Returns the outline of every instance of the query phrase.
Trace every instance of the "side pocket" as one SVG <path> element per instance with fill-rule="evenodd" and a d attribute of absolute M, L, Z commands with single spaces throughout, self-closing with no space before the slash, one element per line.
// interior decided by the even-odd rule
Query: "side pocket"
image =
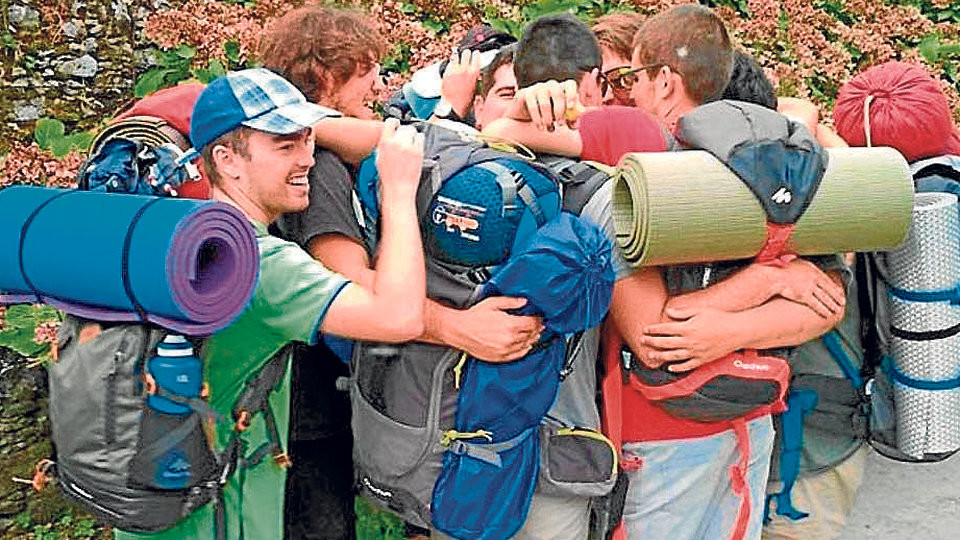
<path fill-rule="evenodd" d="M 380 481 L 395 480 L 413 470 L 421 461 L 431 443 L 431 435 L 435 430 L 430 424 L 430 405 L 433 392 L 433 372 L 437 362 L 444 358 L 443 349 L 413 344 L 395 347 L 372 344 L 358 344 L 354 360 L 354 372 L 350 386 L 352 413 L 352 427 L 355 441 L 354 452 L 360 466 Z"/>
<path fill-rule="evenodd" d="M 129 483 L 134 487 L 168 490 L 184 489 L 198 485 L 216 474 L 216 460 L 207 443 L 199 413 L 194 412 L 186 416 L 169 415 L 144 407 L 137 451 L 130 463 Z"/>
<path fill-rule="evenodd" d="M 540 425 L 541 449 L 541 462 L 539 491 L 546 494 L 586 497 L 598 497 L 606 495 L 613 487 L 617 479 L 618 459 L 612 442 L 601 433 L 593 429 L 574 427 L 562 427 L 545 423 Z"/>

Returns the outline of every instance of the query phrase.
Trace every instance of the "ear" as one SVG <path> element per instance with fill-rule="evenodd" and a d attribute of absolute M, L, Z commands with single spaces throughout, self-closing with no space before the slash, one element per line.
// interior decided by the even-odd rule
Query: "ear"
<path fill-rule="evenodd" d="M 474 117 L 477 117 L 481 115 L 482 110 L 484 103 L 484 97 L 480 95 L 475 95 L 473 99 L 472 109 L 474 113 Z"/>
<path fill-rule="evenodd" d="M 240 177 L 240 161 L 244 158 L 225 145 L 215 145 L 211 151 L 211 155 L 215 166 L 221 177 L 225 179 L 234 179 Z"/>
<path fill-rule="evenodd" d="M 665 100 L 675 96 L 678 91 L 683 91 L 683 83 L 681 78 L 678 74 L 671 70 L 669 66 L 664 65 L 660 67 L 653 81 L 655 94 L 658 99 Z"/>

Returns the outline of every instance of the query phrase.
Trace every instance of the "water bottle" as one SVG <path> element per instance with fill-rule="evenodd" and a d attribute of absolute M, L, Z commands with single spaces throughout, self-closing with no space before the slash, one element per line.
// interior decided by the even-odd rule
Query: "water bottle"
<path fill-rule="evenodd" d="M 167 394 L 186 399 L 199 398 L 202 382 L 202 361 L 194 355 L 192 344 L 181 335 L 171 334 L 157 345 L 157 353 L 147 361 L 146 368 L 158 388 Z M 191 413 L 192 409 L 189 405 L 175 401 L 157 392 L 147 396 L 147 405 L 155 411 L 171 415 L 185 416 Z"/>

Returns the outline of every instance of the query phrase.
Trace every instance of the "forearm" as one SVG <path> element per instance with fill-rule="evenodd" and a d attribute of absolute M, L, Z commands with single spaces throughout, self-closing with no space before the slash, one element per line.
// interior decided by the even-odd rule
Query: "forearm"
<path fill-rule="evenodd" d="M 706 288 L 670 297 L 666 308 L 693 309 L 710 308 L 724 311 L 735 312 L 759 306 L 777 294 L 777 269 L 766 265 L 752 264 L 729 276 L 725 279 Z"/>
<path fill-rule="evenodd" d="M 566 127 L 559 127 L 551 132 L 540 130 L 531 122 L 505 118 L 501 118 L 491 123 L 483 129 L 483 134 L 510 141 L 520 143 L 539 153 L 545 153 L 570 157 L 579 157 L 582 151 L 582 141 L 578 132 Z"/>
<path fill-rule="evenodd" d="M 456 348 L 463 348 L 457 345 L 458 341 L 455 334 L 451 332 L 452 328 L 461 328 L 460 317 L 463 311 L 446 306 L 434 300 L 427 298 L 424 304 L 424 328 L 417 341 L 434 344 L 450 346 Z"/>
<path fill-rule="evenodd" d="M 355 165 L 371 154 L 376 147 L 383 129 L 383 122 L 346 117 L 326 118 L 314 126 L 314 135 L 316 144 L 337 154 L 344 161 Z"/>
<path fill-rule="evenodd" d="M 834 317 L 823 318 L 804 305 L 781 298 L 774 298 L 760 306 L 728 315 L 736 319 L 732 326 L 735 330 L 731 336 L 737 350 L 746 348 L 761 349 L 799 345 L 824 334 L 834 327 L 842 317 L 842 313 Z"/>
<path fill-rule="evenodd" d="M 643 332 L 646 326 L 659 322 L 667 297 L 666 288 L 660 270 L 656 268 L 642 268 L 629 276 L 615 282 L 609 316 L 624 341 L 634 353 L 642 358 L 646 357 L 647 348 L 642 342 Z"/>
<path fill-rule="evenodd" d="M 385 316 L 398 318 L 404 328 L 415 328 L 414 336 L 422 333 L 423 309 L 425 294 L 425 270 L 418 222 L 414 208 L 415 192 L 393 193 L 385 186 L 382 210 L 382 234 L 373 282 L 373 292 L 377 304 Z"/>

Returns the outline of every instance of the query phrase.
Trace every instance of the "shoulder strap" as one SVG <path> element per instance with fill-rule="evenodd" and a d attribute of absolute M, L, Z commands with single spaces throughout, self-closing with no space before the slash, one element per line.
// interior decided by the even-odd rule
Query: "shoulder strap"
<path fill-rule="evenodd" d="M 561 184 L 563 205 L 564 209 L 578 215 L 600 187 L 612 177 L 612 171 L 604 170 L 603 166 L 589 161 L 585 162 L 558 156 L 542 156 L 541 161 L 559 180 Z"/>

